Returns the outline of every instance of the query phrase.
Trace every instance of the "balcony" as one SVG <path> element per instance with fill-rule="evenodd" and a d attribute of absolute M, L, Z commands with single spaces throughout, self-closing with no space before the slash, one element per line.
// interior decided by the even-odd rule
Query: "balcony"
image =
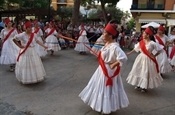
<path fill-rule="evenodd" d="M 132 4 L 130 11 L 131 10 L 164 10 L 164 6 L 165 8 L 164 4 Z"/>

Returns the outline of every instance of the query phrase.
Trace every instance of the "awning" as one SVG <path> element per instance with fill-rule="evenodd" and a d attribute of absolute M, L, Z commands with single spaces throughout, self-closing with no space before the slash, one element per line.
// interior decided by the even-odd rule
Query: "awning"
<path fill-rule="evenodd" d="M 150 26 L 155 27 L 153 28 L 157 28 L 161 25 L 155 22 L 151 22 L 147 24 L 146 24 L 140 27 L 142 28 L 146 28 Z"/>
<path fill-rule="evenodd" d="M 161 24 L 166 24 L 166 20 L 164 19 L 139 19 L 139 23 L 146 23 L 155 22 Z"/>
<path fill-rule="evenodd" d="M 175 23 L 175 19 L 167 19 L 167 26 L 169 26 L 173 25 L 174 27 Z"/>

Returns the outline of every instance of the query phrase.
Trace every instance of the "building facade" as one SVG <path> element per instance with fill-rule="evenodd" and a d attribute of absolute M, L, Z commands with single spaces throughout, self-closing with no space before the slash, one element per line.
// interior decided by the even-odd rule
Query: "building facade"
<path fill-rule="evenodd" d="M 165 24 L 168 27 L 172 27 L 170 26 L 175 25 L 175 0 L 133 0 L 132 3 L 131 9 L 131 13 L 134 18 L 136 22 L 136 31 L 139 32 L 141 31 L 141 26 L 146 23 L 153 22 L 153 21 L 161 24 Z"/>
<path fill-rule="evenodd" d="M 61 7 L 67 7 L 75 5 L 74 4 L 74 0 L 51 0 L 51 6 L 52 6 L 54 10 L 56 10 Z"/>

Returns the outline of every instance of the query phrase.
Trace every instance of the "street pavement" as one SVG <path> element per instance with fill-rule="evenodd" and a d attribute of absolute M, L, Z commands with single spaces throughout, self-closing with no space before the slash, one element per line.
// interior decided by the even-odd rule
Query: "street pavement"
<path fill-rule="evenodd" d="M 90 54 L 84 55 L 80 55 L 72 49 L 66 49 L 58 52 L 53 56 L 48 56 L 42 59 L 47 75 L 45 80 L 40 83 L 29 85 L 23 85 L 18 82 L 15 76 L 15 73 L 8 71 L 9 67 L 8 66 L 0 65 L 0 115 L 99 115 L 99 113 L 95 112 L 78 97 L 79 94 L 82 90 L 87 84 L 92 75 L 95 71 L 98 65 L 96 57 Z M 129 72 L 137 55 L 136 53 L 130 55 L 127 62 L 122 69 L 122 76 L 124 87 L 129 99 L 130 103 L 128 107 L 118 110 L 110 115 L 175 115 L 175 73 L 173 72 L 164 75 L 164 80 L 163 85 L 157 88 L 149 90 L 145 93 L 135 90 L 134 87 L 126 83 L 126 79 Z"/>

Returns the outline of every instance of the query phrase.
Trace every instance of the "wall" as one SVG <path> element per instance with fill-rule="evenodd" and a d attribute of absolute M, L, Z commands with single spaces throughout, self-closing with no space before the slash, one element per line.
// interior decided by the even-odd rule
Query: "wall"
<path fill-rule="evenodd" d="M 175 0 L 165 0 L 165 10 L 173 10 L 174 4 L 175 4 Z"/>

